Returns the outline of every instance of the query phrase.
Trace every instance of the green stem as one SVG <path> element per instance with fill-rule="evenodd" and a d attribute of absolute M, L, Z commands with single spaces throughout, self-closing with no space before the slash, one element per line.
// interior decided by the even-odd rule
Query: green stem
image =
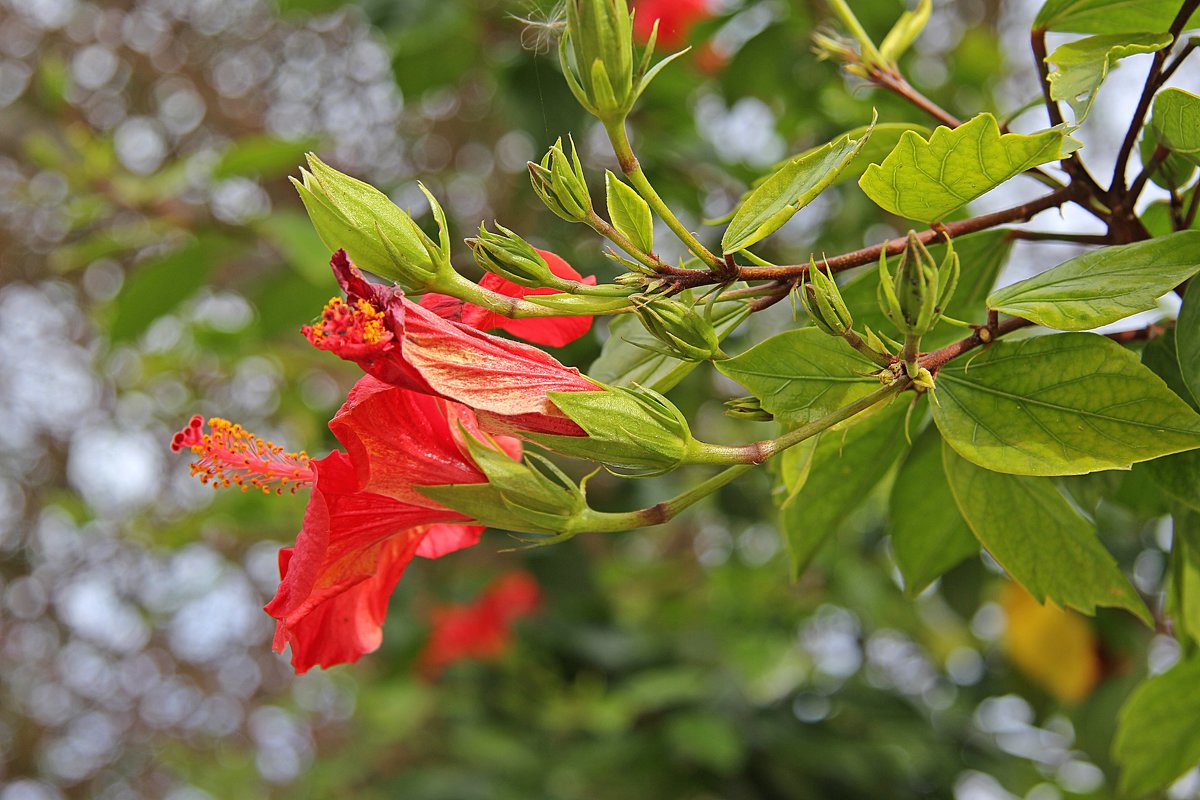
<path fill-rule="evenodd" d="M 704 246 L 675 215 L 658 194 L 644 174 L 629 141 L 623 119 L 603 121 L 621 168 L 633 187 L 692 253 L 702 260 L 710 268 L 719 270 L 724 267 L 724 262 Z"/>
<path fill-rule="evenodd" d="M 536 301 L 510 297 L 487 289 L 455 272 L 443 277 L 437 287 L 437 291 L 479 306 L 505 317 L 516 319 L 525 318 L 574 316 L 591 316 L 632 312 L 632 306 L 627 297 L 628 292 L 624 289 L 612 295 L 577 294 L 565 292 L 560 295 L 538 295 Z M 556 302 L 550 298 L 560 298 Z"/>
<path fill-rule="evenodd" d="M 615 227 L 592 210 L 589 215 L 584 219 L 584 223 L 619 247 L 647 268 L 655 272 L 662 272 L 667 266 L 655 254 L 643 252 Z"/>
<path fill-rule="evenodd" d="M 884 354 L 878 352 L 871 348 L 863 338 L 850 328 L 843 333 L 843 337 L 850 346 L 866 357 L 882 367 L 888 367 L 891 363 L 891 358 Z"/>
<path fill-rule="evenodd" d="M 628 512 L 599 512 L 588 508 L 578 519 L 577 530 L 592 532 L 617 532 L 637 529 L 662 524 L 672 519 L 684 510 L 732 481 L 755 466 L 749 462 L 731 466 L 671 499 L 646 508 Z"/>
<path fill-rule="evenodd" d="M 833 412 L 826 416 L 793 429 L 774 439 L 760 441 L 738 446 L 716 445 L 693 440 L 684 463 L 731 464 L 759 464 L 774 455 L 872 407 L 881 401 L 896 395 L 908 388 L 912 381 L 905 377 L 884 386 Z"/>
<path fill-rule="evenodd" d="M 918 360 L 919 356 L 920 336 L 907 334 L 904 341 L 903 358 L 905 365 L 906 372 L 910 378 L 915 378 L 919 368 Z"/>

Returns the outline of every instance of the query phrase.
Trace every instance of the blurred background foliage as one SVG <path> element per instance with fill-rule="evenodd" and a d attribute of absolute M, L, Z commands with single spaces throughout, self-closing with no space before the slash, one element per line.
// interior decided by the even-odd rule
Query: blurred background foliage
<path fill-rule="evenodd" d="M 963 564 L 916 599 L 899 589 L 881 516 L 887 487 L 864 501 L 800 585 L 788 584 L 766 477 L 756 474 L 666 528 L 520 552 L 499 532 L 468 552 L 411 567 L 394 598 L 383 649 L 353 667 L 298 676 L 269 648 L 272 625 L 260 608 L 277 583 L 276 552 L 298 529 L 305 498 L 212 493 L 192 480 L 166 443 L 194 411 L 231 418 L 290 447 L 323 454 L 334 443 L 325 426 L 356 376 L 353 368 L 309 347 L 296 332 L 335 291 L 324 252 L 286 179 L 310 148 L 341 169 L 377 184 L 428 224 L 418 178 L 442 199 L 461 238 L 492 218 L 565 257 L 585 274 L 614 275 L 597 239 L 546 213 L 528 187 L 525 166 L 559 136 L 573 134 L 593 181 L 615 165 L 603 136 L 572 99 L 548 50 L 545 3 L 454 0 L 0 0 L 0 717 L 0 799 L 354 797 L 417 800 L 950 797 L 968 800 L 1113 796 L 1108 752 L 1116 709 L 1138 677 L 1171 664 L 1175 644 L 1107 611 L 1092 620 L 1033 605 L 982 559 Z M 656 184 L 690 226 L 724 214 L 767 165 L 868 121 L 918 120 L 894 98 L 848 83 L 809 52 L 809 38 L 824 13 L 817 0 L 713 0 L 685 37 L 696 49 L 656 80 L 633 117 L 635 146 Z M 943 1 L 905 63 L 916 84 L 955 113 L 1018 110 L 1037 93 L 1024 40 L 1036 2 Z M 434 607 L 475 597 L 499 572 L 520 567 L 537 576 L 545 601 L 499 661 L 457 663 L 432 682 L 415 671 Z M 895 234 L 851 182 L 826 193 L 784 228 L 762 255 L 790 259 L 857 248 Z M 1131 496 L 1128 508 L 1097 508 L 1104 538 L 1150 599 L 1160 598 L 1167 531 L 1153 502 Z M 721 416 L 721 402 L 738 388 L 701 368 L 672 394 L 708 439 L 743 440 L 754 430 Z M 592 486 L 602 503 L 630 507 L 667 496 L 670 482 L 622 483 L 609 477 Z M 754 319 L 730 342 L 733 351 L 791 321 L 786 303 Z M 853 5 L 872 32 L 884 32 L 902 8 L 897 0 L 860 0 Z M 557 355 L 586 368 L 605 334 L 604 325 Z M 1191 773 L 1172 789 L 1172 797 L 1195 796 L 1200 781 Z M 1088 477 L 1071 484 L 1088 509 Z"/>

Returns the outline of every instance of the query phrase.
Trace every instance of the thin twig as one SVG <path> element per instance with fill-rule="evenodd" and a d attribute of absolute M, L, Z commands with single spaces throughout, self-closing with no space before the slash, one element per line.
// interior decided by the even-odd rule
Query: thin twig
<path fill-rule="evenodd" d="M 982 326 L 969 336 L 935 351 L 922 355 L 919 362 L 921 366 L 933 372 L 951 360 L 979 346 L 990 343 L 997 337 L 1002 336 L 1021 328 L 1036 324 L 1021 317 L 1012 317 L 1001 322 L 993 328 Z"/>
<path fill-rule="evenodd" d="M 1167 48 L 1155 53 L 1144 87 L 1130 124 L 1117 156 L 1110 191 L 1117 199 L 1123 199 L 1125 195 L 1125 173 L 1130 156 L 1155 93 L 1161 85 L 1163 69 L 1167 56 Z M 1177 39 L 1191 15 L 1200 5 L 1200 0 L 1185 0 L 1171 25 L 1169 31 L 1173 39 Z"/>
<path fill-rule="evenodd" d="M 1107 234 L 1064 233 L 1020 230 L 1013 229 L 1008 232 L 1008 238 L 1014 240 L 1037 241 L 1055 241 L 1082 244 L 1104 245 L 1109 243 L 1109 238 Z"/>

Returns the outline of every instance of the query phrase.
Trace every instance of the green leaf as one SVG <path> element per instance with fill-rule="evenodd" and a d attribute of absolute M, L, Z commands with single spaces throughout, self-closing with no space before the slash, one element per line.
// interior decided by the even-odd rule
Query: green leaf
<path fill-rule="evenodd" d="M 892 489 L 889 507 L 890 528 L 894 558 L 903 578 L 906 592 L 910 595 L 918 594 L 937 578 L 966 558 L 978 552 L 979 545 L 957 508 L 945 476 L 943 465 L 941 437 L 931 426 L 918 439 L 901 465 Z"/>
<path fill-rule="evenodd" d="M 589 376 L 606 385 L 626 387 L 640 385 L 658 392 L 668 392 L 701 363 L 681 360 L 664 353 L 662 345 L 640 322 L 634 314 L 623 314 L 610 321 L 609 336 L 596 359 L 587 371 Z M 746 303 L 739 301 L 718 301 L 713 308 L 712 323 L 719 338 L 723 339 L 743 321 L 748 313 Z M 683 300 L 691 299 L 688 292 L 680 295 Z"/>
<path fill-rule="evenodd" d="M 169 312 L 205 285 L 213 271 L 235 248 L 234 242 L 218 234 L 203 232 L 178 249 L 153 259 L 137 267 L 116 299 L 113 317 L 108 330 L 112 342 L 128 341 L 138 336 L 156 320 Z"/>
<path fill-rule="evenodd" d="M 1050 479 L 1002 474 L 973 465 L 944 443 L 942 453 L 945 475 L 960 513 L 978 540 L 1014 580 L 1042 604 L 1047 600 L 1093 615 L 1097 606 L 1124 608 L 1149 625 L 1153 620 L 1145 605 L 1096 536 L 1093 524 L 1077 512 Z"/>
<path fill-rule="evenodd" d="M 1163 31 L 1169 29 L 1181 6 L 1179 0 L 1047 0 L 1036 17 L 1033 28 L 1063 32 L 1095 34 L 1125 33 L 1144 31 Z M 1187 28 L 1200 24 L 1200 14 L 1194 14 Z"/>
<path fill-rule="evenodd" d="M 860 505 L 864 498 L 889 470 L 906 446 L 902 424 L 908 408 L 907 402 L 897 401 L 863 418 L 853 418 L 856 424 L 844 430 L 834 429 L 821 434 L 804 485 L 781 512 L 781 523 L 794 579 L 798 579 L 822 545 L 836 532 L 847 515 Z M 785 495 L 792 495 L 785 485 Z"/>
<path fill-rule="evenodd" d="M 1175 340 L 1177 361 L 1182 381 L 1191 393 L 1193 400 L 1200 401 L 1200 291 L 1197 287 L 1198 282 L 1193 281 L 1188 287 L 1175 328 Z"/>
<path fill-rule="evenodd" d="M 841 338 L 828 335 L 813 327 L 784 331 L 736 357 L 715 362 L 719 371 L 741 384 L 761 401 L 762 407 L 783 422 L 797 425 L 817 419 L 878 389 L 881 382 L 872 374 L 879 370 L 878 366 L 852 348 Z"/>
<path fill-rule="evenodd" d="M 903 135 L 898 146 L 879 164 L 870 165 L 859 181 L 860 188 L 880 207 L 894 214 L 927 223 L 940 219 L 1020 173 L 1046 162 L 1063 158 L 1078 147 L 1078 142 L 1067 136 L 1064 128 L 1049 129 L 1032 135 L 1001 134 L 995 116 L 982 114 L 954 129 L 938 126 L 927 141 L 912 131 Z"/>
<path fill-rule="evenodd" d="M 987 301 L 990 308 L 1027 319 L 1050 328 L 1075 331 L 1095 328 L 1156 307 L 1156 300 L 1200 270 L 1200 231 L 1183 231 L 1139 243 L 1106 247 L 1085 254 L 1032 277 L 994 292 Z"/>
<path fill-rule="evenodd" d="M 648 253 L 653 252 L 653 220 L 650 207 L 636 191 L 621 181 L 610 171 L 606 171 L 605 177 L 608 212 L 613 225 L 633 243 L 641 252 Z"/>
<path fill-rule="evenodd" d="M 928 127 L 912 123 L 881 123 L 874 125 L 863 126 L 847 131 L 845 135 L 853 139 L 863 139 L 870 130 L 870 137 L 866 139 L 858 151 L 836 175 L 831 186 L 858 179 L 870 164 L 883 159 L 894 149 L 905 132 L 912 131 L 926 137 L 932 132 Z M 751 191 L 746 192 L 739 202 L 739 208 L 754 190 L 791 162 L 807 157 L 829 145 L 822 145 L 791 156 L 773 166 L 770 173 L 754 181 Z M 738 209 L 734 209 L 722 218 L 704 221 L 706 225 L 728 224 Z"/>
<path fill-rule="evenodd" d="M 1023 475 L 1065 475 L 1128 467 L 1133 463 L 1200 446 L 1200 418 L 1132 353 L 1103 336 L 1087 333 L 1069 333 L 996 343 L 976 357 L 958 360 L 942 368 L 938 375 L 934 419 L 945 440 L 962 456 L 987 469 Z"/>
<path fill-rule="evenodd" d="M 1200 550 L 1197 546 L 1197 541 L 1200 537 L 1200 514 L 1193 510 L 1182 510 L 1173 514 L 1173 538 L 1170 559 L 1171 572 L 1167 595 L 1167 610 L 1177 639 L 1183 644 L 1200 642 Z"/>
<path fill-rule="evenodd" d="M 1055 64 L 1057 68 L 1048 75 L 1052 100 L 1066 100 L 1074 111 L 1076 124 L 1081 124 L 1089 112 L 1098 90 L 1117 60 L 1133 55 L 1156 52 L 1171 44 L 1172 36 L 1168 33 L 1137 33 L 1098 35 L 1061 45 L 1046 58 L 1047 63 Z"/>
<path fill-rule="evenodd" d="M 1120 782 L 1122 792 L 1136 797 L 1166 786 L 1200 762 L 1200 679 L 1200 656 L 1194 655 L 1162 674 L 1149 678 L 1132 693 L 1121 710 L 1113 746 L 1113 756 L 1123 767 Z"/>
<path fill-rule="evenodd" d="M 1174 153 L 1184 156 L 1200 165 L 1200 97 L 1180 89 L 1172 88 L 1161 92 L 1155 97 L 1151 122 L 1151 126 L 1161 143 Z"/>
<path fill-rule="evenodd" d="M 932 8 L 932 0 L 918 0 L 917 7 L 911 11 L 905 11 L 886 36 L 879 47 L 880 54 L 888 61 L 894 64 L 911 45 L 927 24 Z"/>
<path fill-rule="evenodd" d="M 283 176 L 302 163 L 305 153 L 317 148 L 321 140 L 313 138 L 286 140 L 264 135 L 245 137 L 234 142 L 222 154 L 213 169 L 212 176 L 213 180 L 221 180 L 237 176 L 271 178 Z"/>
<path fill-rule="evenodd" d="M 1139 465 L 1154 482 L 1160 491 L 1173 500 L 1200 511 L 1200 451 L 1190 451 L 1158 458 Z M 1175 340 L 1175 331 L 1169 330 L 1147 344 L 1142 353 L 1142 362 L 1163 380 L 1172 391 L 1195 409 L 1197 404 L 1184 383 L 1176 355 Z"/>
<path fill-rule="evenodd" d="M 873 128 L 873 121 L 857 139 L 848 133 L 825 145 L 810 151 L 785 164 L 758 187 L 751 191 L 734 215 L 722 238 L 722 249 L 725 254 L 734 253 L 750 246 L 775 232 L 797 212 L 833 183 L 839 173 L 851 162 L 870 136 Z"/>
<path fill-rule="evenodd" d="M 986 321 L 985 300 L 1011 251 L 1013 243 L 1004 230 L 989 230 L 954 239 L 955 252 L 960 256 L 961 272 L 958 286 L 945 311 L 947 317 L 980 324 Z M 877 303 L 878 271 L 871 267 L 842 287 L 843 299 L 852 313 L 856 329 L 889 330 L 891 325 Z M 941 324 L 921 340 L 925 349 L 934 349 L 963 337 L 963 329 L 946 324 Z M 935 244 L 928 248 L 935 261 L 941 263 L 945 255 L 945 244 Z M 889 269 L 894 275 L 900 255 L 889 259 Z"/>

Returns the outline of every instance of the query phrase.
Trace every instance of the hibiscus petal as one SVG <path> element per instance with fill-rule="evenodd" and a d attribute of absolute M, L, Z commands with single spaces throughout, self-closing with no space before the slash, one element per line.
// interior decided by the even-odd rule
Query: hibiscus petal
<path fill-rule="evenodd" d="M 478 543 L 485 528 L 485 526 L 449 524 L 438 524 L 429 527 L 416 552 L 417 556 L 429 559 L 435 559 Z"/>
<path fill-rule="evenodd" d="M 274 646 L 278 651 L 291 641 L 296 669 L 307 669 L 299 665 L 339 663 L 320 656 L 315 660 L 295 650 L 298 640 L 302 649 L 320 648 L 317 633 L 329 625 L 330 636 L 341 636 L 335 628 L 349 618 L 356 620 L 356 631 L 371 628 L 361 620 L 382 619 L 382 612 L 372 616 L 388 580 L 387 595 L 426 534 L 425 526 L 435 523 L 465 521 L 465 516 L 448 510 L 421 507 L 376 494 L 358 491 L 358 477 L 348 457 L 336 451 L 324 459 L 314 462 L 315 484 L 293 552 L 281 558 L 281 583 L 276 595 L 265 610 L 278 620 Z M 368 644 L 371 638 L 356 633 L 354 637 L 338 639 L 340 647 L 352 640 Z M 368 600 L 377 604 L 350 614 Z M 371 586 L 354 588 L 369 581 Z M 349 599 L 343 596 L 353 589 Z"/>

